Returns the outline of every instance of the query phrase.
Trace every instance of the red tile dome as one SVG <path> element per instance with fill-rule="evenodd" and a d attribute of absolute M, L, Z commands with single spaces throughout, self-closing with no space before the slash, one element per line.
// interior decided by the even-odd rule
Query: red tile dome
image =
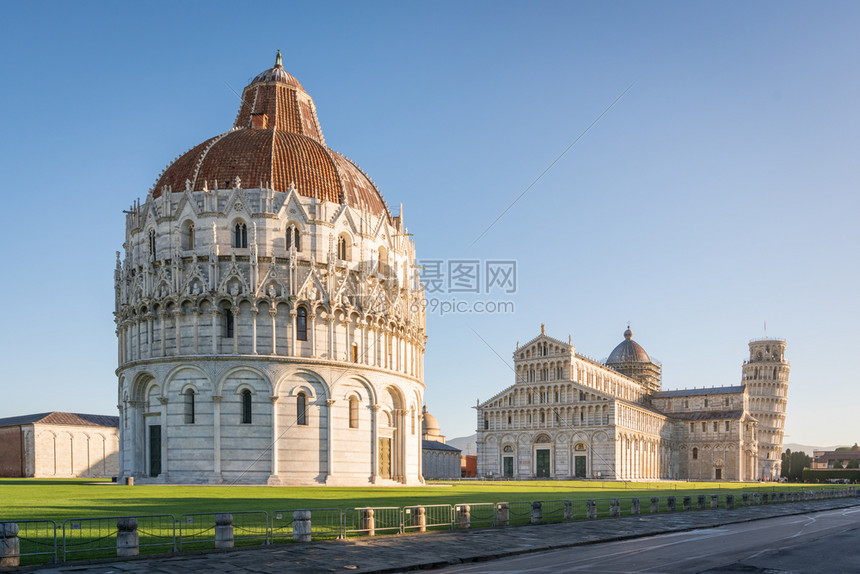
<path fill-rule="evenodd" d="M 390 216 L 383 198 L 368 176 L 349 160 L 326 146 L 312 100 L 298 81 L 283 69 L 279 51 L 276 66 L 256 76 L 243 91 L 241 104 L 232 130 L 203 142 L 176 159 L 165 171 L 156 183 L 153 195 L 157 198 L 165 188 L 179 193 L 189 187 L 192 191 L 231 187 L 238 176 L 244 187 L 255 188 L 261 185 L 285 193 L 293 186 L 300 195 L 348 205 L 374 214 Z"/>

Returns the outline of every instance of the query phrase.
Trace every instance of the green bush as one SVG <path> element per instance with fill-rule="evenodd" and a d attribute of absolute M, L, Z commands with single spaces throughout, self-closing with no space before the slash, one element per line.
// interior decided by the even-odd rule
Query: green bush
<path fill-rule="evenodd" d="M 852 482 L 860 481 L 860 469 L 807 469 L 803 469 L 803 480 L 806 482 L 824 482 L 830 479 L 847 479 Z"/>

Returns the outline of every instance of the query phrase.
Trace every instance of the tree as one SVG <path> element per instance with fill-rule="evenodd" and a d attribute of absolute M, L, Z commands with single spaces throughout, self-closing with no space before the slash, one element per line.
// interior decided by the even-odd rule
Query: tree
<path fill-rule="evenodd" d="M 860 468 L 860 460 L 856 459 L 849 461 L 846 467 L 846 468 L 851 469 L 856 469 Z"/>
<path fill-rule="evenodd" d="M 781 475 L 790 481 L 798 481 L 802 480 L 802 469 L 811 467 L 811 458 L 804 452 L 793 452 L 788 448 L 782 455 L 782 462 Z"/>
<path fill-rule="evenodd" d="M 839 460 L 833 460 L 832 464 L 832 468 L 835 469 L 842 469 L 844 468 L 842 462 Z"/>

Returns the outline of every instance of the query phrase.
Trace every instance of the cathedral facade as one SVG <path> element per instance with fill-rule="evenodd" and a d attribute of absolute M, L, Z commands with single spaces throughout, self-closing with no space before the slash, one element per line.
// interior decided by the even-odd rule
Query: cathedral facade
<path fill-rule="evenodd" d="M 749 344 L 750 356 L 743 364 L 741 385 L 714 388 L 661 390 L 662 367 L 633 339 L 630 328 L 606 361 L 600 362 L 577 353 L 573 345 L 546 335 L 542 326 L 540 335 L 514 351 L 515 383 L 476 407 L 478 418 L 477 445 L 479 475 L 514 478 L 581 478 L 616 480 L 714 480 L 735 481 L 778 480 L 780 471 L 789 365 L 785 358 L 785 341 L 776 339 L 753 340 Z"/>
<path fill-rule="evenodd" d="M 412 241 L 404 225 L 403 210 L 394 216 L 373 182 L 355 163 L 326 146 L 313 100 L 282 64 L 279 52 L 275 66 L 257 75 L 245 89 L 233 127 L 180 155 L 162 172 L 142 203 L 137 200 L 126 212 L 124 254 L 117 253 L 115 276 L 120 426 L 120 475 L 145 483 L 334 484 L 420 484 L 425 321 Z"/>

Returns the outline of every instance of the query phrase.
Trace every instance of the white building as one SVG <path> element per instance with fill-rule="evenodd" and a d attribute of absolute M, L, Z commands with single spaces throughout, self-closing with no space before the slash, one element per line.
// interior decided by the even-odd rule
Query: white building
<path fill-rule="evenodd" d="M 393 215 L 372 181 L 356 164 L 326 146 L 312 99 L 294 77 L 284 70 L 279 52 L 275 67 L 258 74 L 244 90 L 234 126 L 181 155 L 164 170 L 142 204 L 136 201 L 127 212 L 123 259 L 118 252 L 115 279 L 121 449 L 120 474 L 141 482 L 287 484 L 421 484 L 421 420 L 425 321 L 413 247 L 401 213 Z"/>
<path fill-rule="evenodd" d="M 659 479 L 722 480 L 774 480 L 779 478 L 789 366 L 784 356 L 785 341 L 772 339 L 750 341 L 750 359 L 744 362 L 741 386 L 661 391 L 661 367 L 632 338 L 630 328 L 604 363 L 578 354 L 574 346 L 546 335 L 542 327 L 541 334 L 514 352 L 515 383 L 478 406 L 478 474 L 523 478 L 590 478 L 648 480 Z"/>
<path fill-rule="evenodd" d="M 69 478 L 107 478 L 116 476 L 118 469 L 118 417 L 112 416 L 72 413 L 55 411 L 0 419 L 0 477 Z"/>

